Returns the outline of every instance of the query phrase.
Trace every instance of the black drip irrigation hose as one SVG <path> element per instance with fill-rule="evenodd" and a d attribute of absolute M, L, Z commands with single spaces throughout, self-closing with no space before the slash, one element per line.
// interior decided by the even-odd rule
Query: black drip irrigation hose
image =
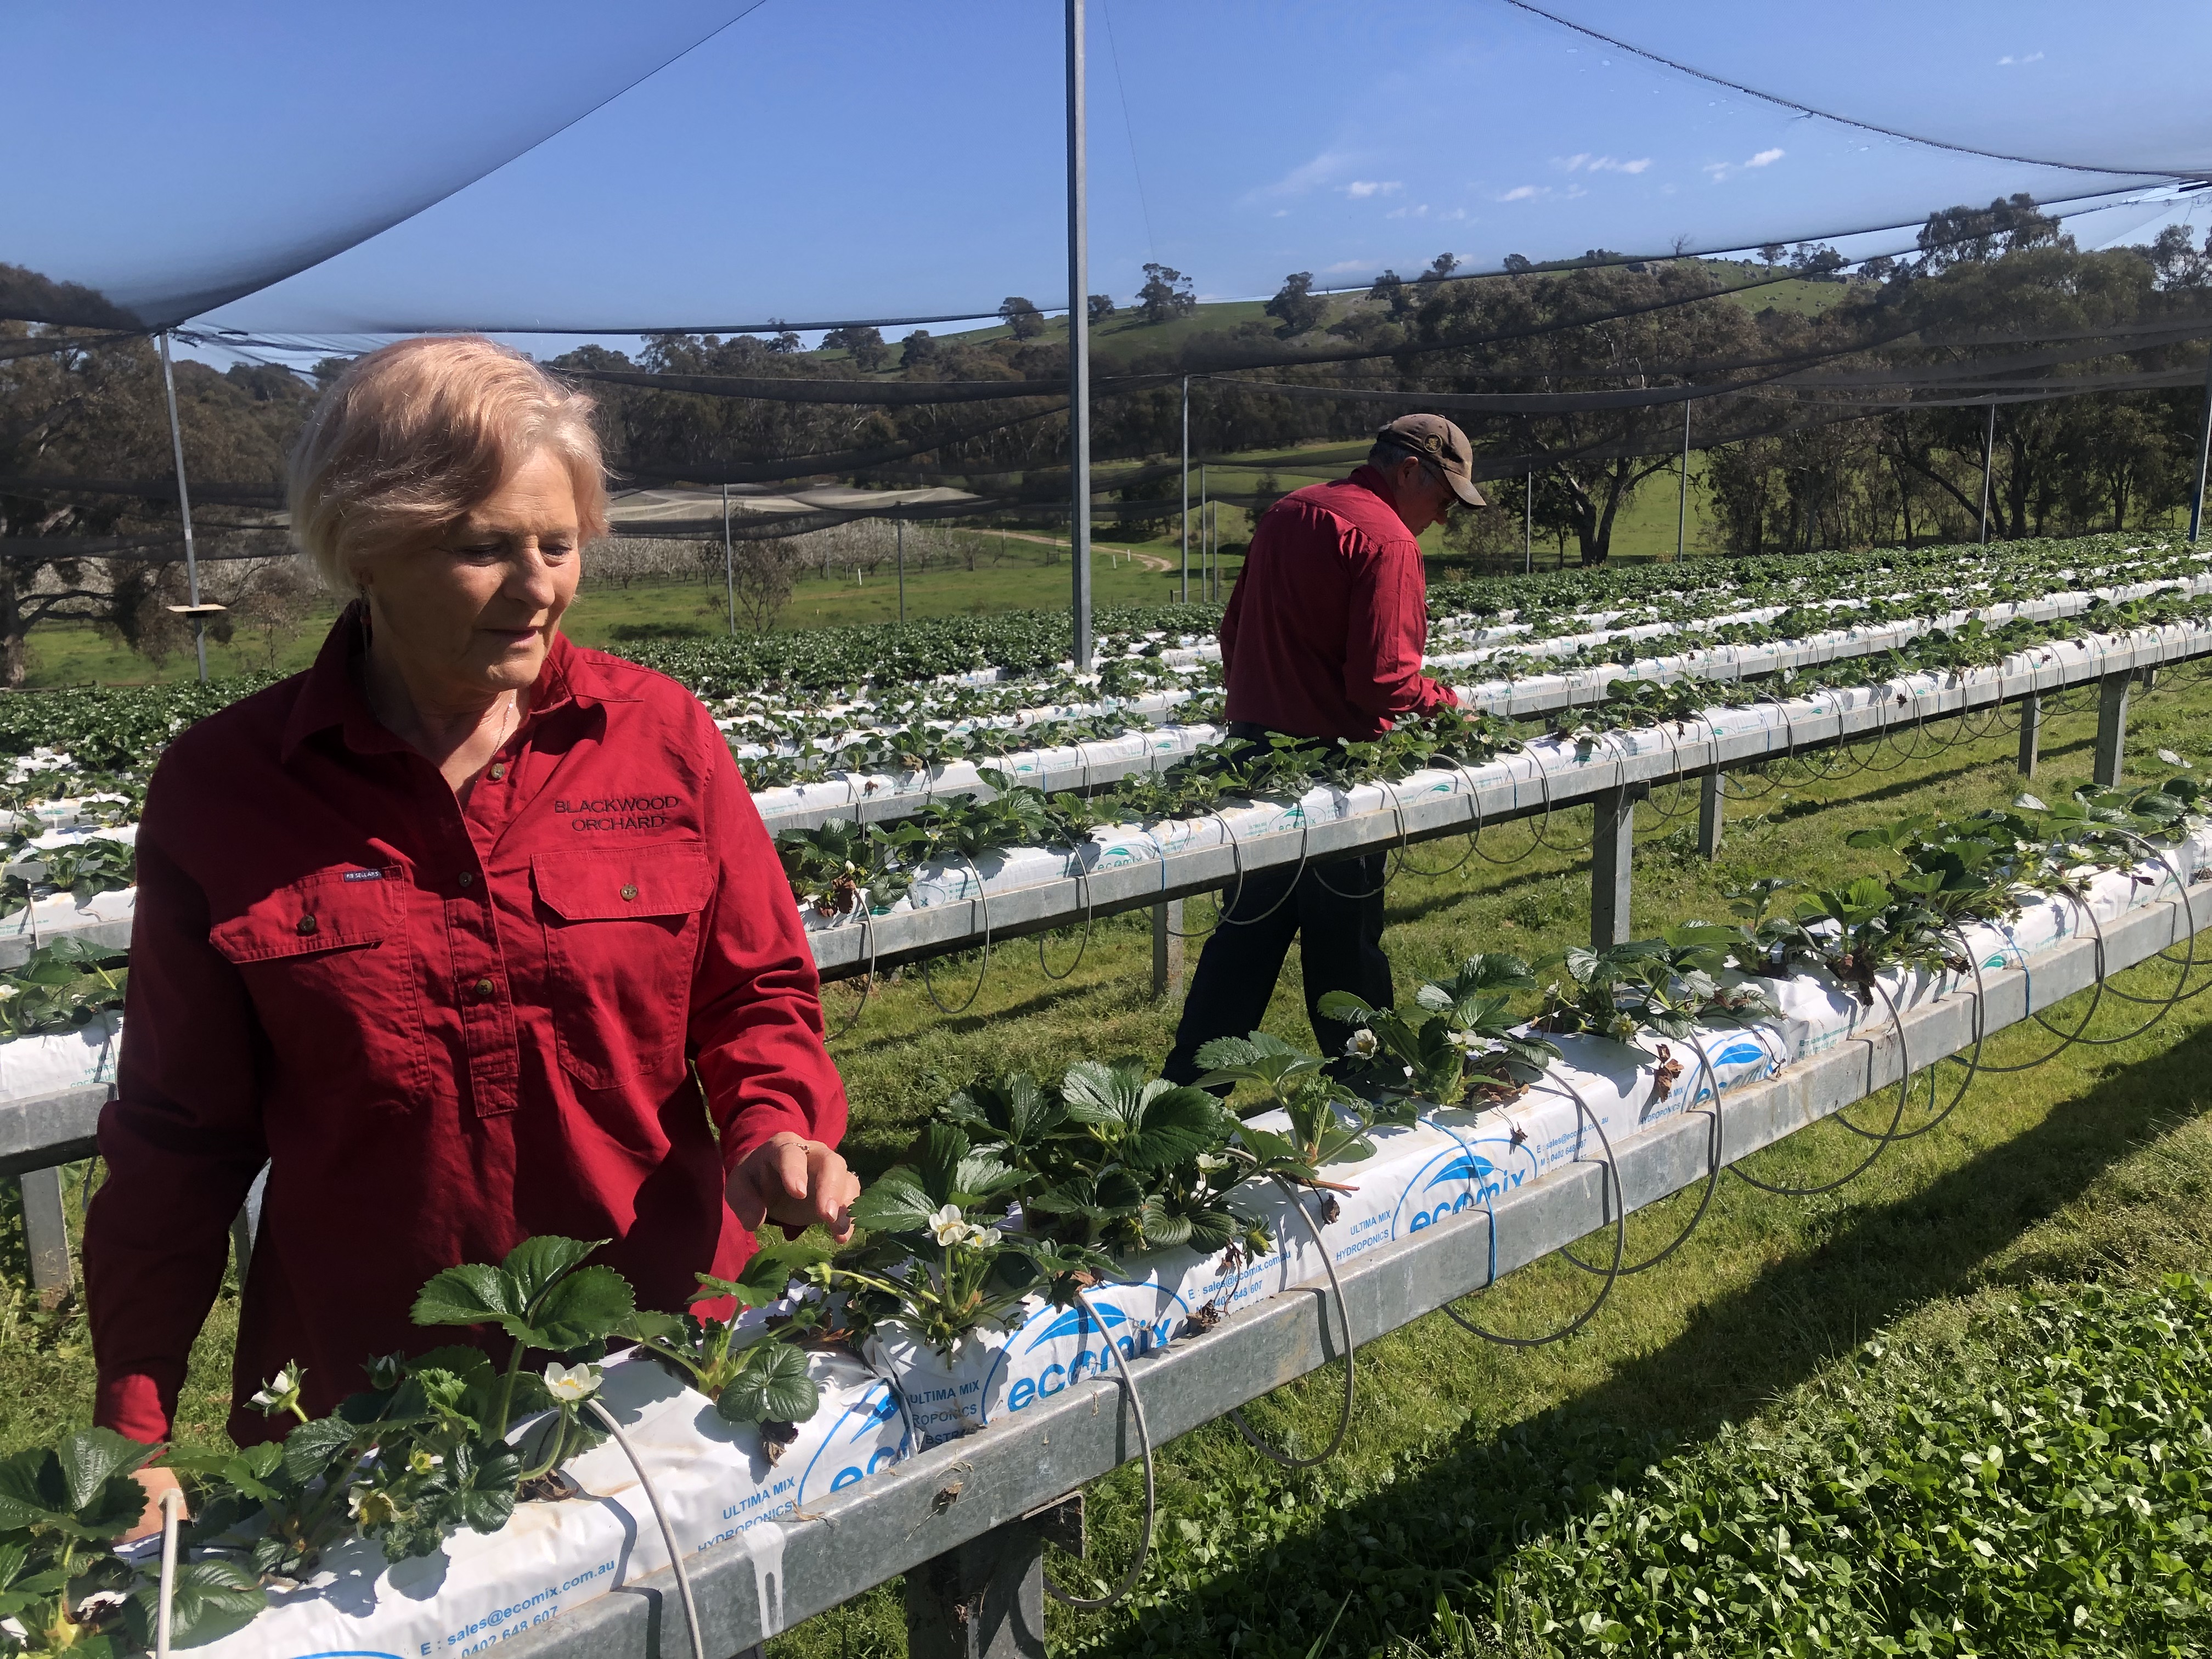
<path fill-rule="evenodd" d="M 1094 917 L 1089 870 L 1083 860 L 1083 846 L 1072 837 L 1063 836 L 1075 866 L 1075 872 L 1082 896 L 1084 909 L 1083 933 L 1075 957 L 1067 969 L 1055 975 L 1049 968 L 1046 955 L 1046 934 L 1041 932 L 1037 937 L 1039 969 L 1050 982 L 1062 982 L 1072 976 L 1079 969 L 1091 939 Z M 1162 880 L 1165 882 L 1164 857 L 1162 860 Z"/>
<path fill-rule="evenodd" d="M 1235 885 L 1229 899 L 1223 902 L 1217 895 L 1215 921 L 1206 927 L 1180 930 L 1168 928 L 1170 936 L 1183 939 L 1208 938 L 1220 928 L 1242 897 L 1246 875 L 1243 862 L 1241 845 L 1224 814 L 1217 808 L 1209 810 L 1209 814 L 1221 824 L 1224 839 L 1231 849 Z M 1166 851 L 1147 831 L 1147 837 L 1161 853 L 1163 862 L 1163 890 L 1165 884 L 1164 859 Z"/>
<path fill-rule="evenodd" d="M 1310 854 L 1310 821 L 1304 808 L 1302 795 L 1299 801 L 1292 804 L 1299 817 L 1300 842 L 1299 856 L 1290 879 L 1279 898 L 1258 916 L 1246 917 L 1228 914 L 1234 907 L 1234 900 L 1218 916 L 1215 927 L 1256 925 L 1272 917 L 1291 899 L 1305 872 Z M 1240 842 L 1224 815 L 1217 811 L 1215 814 L 1231 845 L 1237 873 L 1237 894 L 1241 896 L 1244 878 Z"/>
<path fill-rule="evenodd" d="M 963 853 L 961 857 L 975 880 L 982 917 L 981 960 L 975 985 L 957 1009 L 947 1009 L 935 992 L 927 965 L 932 957 L 922 957 L 918 964 L 924 991 L 940 1015 L 949 1019 L 965 1014 L 975 1003 L 987 982 L 992 952 L 990 910 L 988 890 L 980 872 L 970 857 Z"/>
<path fill-rule="evenodd" d="M 2088 918 L 2095 937 L 2099 1000 L 2107 993 L 2123 1000 L 2154 1007 L 2155 1011 L 2135 1030 L 2115 1036 L 2096 1037 L 2087 1036 L 2087 1020 L 2066 1045 L 2113 1046 L 2134 1040 L 2154 1028 L 2179 1001 L 2179 989 L 2186 981 L 2187 971 L 2177 981 L 2176 994 L 2163 999 L 2136 998 L 2106 983 L 2106 946 L 2100 922 L 2091 907 L 2076 900 L 2076 907 Z M 2056 1031 L 2039 1013 L 2032 1017 L 2047 1030 Z M 2153 854 L 2172 875 L 2172 866 L 2153 849 Z M 2190 939 L 2190 961 L 2194 962 L 2194 932 Z M 2193 923 L 2193 908 L 2187 906 L 2185 890 L 2185 908 Z"/>
<path fill-rule="evenodd" d="M 1900 1052 L 1901 1068 L 1898 1103 L 1888 1129 L 1879 1135 L 1868 1136 L 1876 1143 L 1863 1160 L 1835 1181 L 1812 1187 L 1797 1188 L 1766 1183 L 1745 1173 L 1740 1165 L 1730 1166 L 1738 1178 L 1759 1190 L 1779 1196 L 1813 1197 L 1836 1191 L 1872 1168 L 1885 1150 L 1897 1139 L 1915 1077 L 1899 1011 L 1887 989 L 1876 979 L 1871 985 L 1887 1007 Z M 1841 1119 L 1841 1111 L 1833 1115 Z"/>
<path fill-rule="evenodd" d="M 1595 818 L 1590 836 L 1584 842 L 1571 846 L 1556 846 L 1545 836 L 1544 830 L 1553 819 L 1553 805 L 1549 782 L 1549 770 L 1538 759 L 1536 765 L 1544 805 L 1534 833 L 1537 842 L 1555 854 L 1569 856 L 1593 848 L 1597 836 Z M 1616 763 L 1615 791 L 1626 787 L 1626 753 L 1611 732 L 1600 732 L 1591 747 L 1605 746 L 1613 749 Z"/>
<path fill-rule="evenodd" d="M 2152 1023 L 2163 1017 L 2183 1000 L 2212 987 L 2212 981 L 2193 992 L 2184 992 L 2196 963 L 2194 908 L 2187 886 L 2175 866 L 2154 843 L 2130 831 L 2115 829 L 2114 832 L 2145 848 L 2159 862 L 2179 896 L 2187 924 L 2185 959 L 2179 964 L 2163 950 L 2150 958 L 2181 969 L 2173 994 L 2165 999 L 2136 997 L 2116 986 L 2111 988 L 2112 994 L 2138 1006 L 2158 1006 L 2160 1011 Z"/>
<path fill-rule="evenodd" d="M 1077 1611 L 1095 1612 L 1108 1610 L 1124 1600 L 1135 1587 L 1147 1563 L 1155 1533 L 1157 1516 L 1157 1490 L 1154 1452 L 1141 1401 L 1127 1358 L 1080 1289 L 1074 1293 L 1078 1305 L 1097 1330 L 1114 1358 L 1132 1411 L 1142 1460 L 1144 1487 L 1144 1522 L 1136 1554 L 1116 1587 L 1102 1597 L 1088 1598 L 1072 1595 L 1055 1583 L 1048 1573 L 1043 1575 L 1043 1589 L 1055 1601 Z"/>
<path fill-rule="evenodd" d="M 1587 1119 L 1597 1135 L 1604 1154 L 1601 1192 L 1602 1200 L 1606 1183 L 1610 1182 L 1614 1236 L 1612 1265 L 1601 1273 L 1602 1282 L 1594 1300 L 1569 1323 L 1540 1337 L 1518 1337 L 1492 1331 L 1469 1320 L 1449 1301 L 1443 1304 L 1443 1310 L 1464 1329 L 1492 1343 L 1518 1350 L 1532 1350 L 1563 1340 L 1587 1324 L 1604 1305 L 1621 1275 L 1620 1262 L 1626 1249 L 1626 1198 L 1616 1161 L 1601 1121 L 1571 1083 L 1561 1078 L 1551 1080 L 1574 1098 L 1579 1117 Z M 1486 1203 L 1482 1212 L 1488 1226 L 1491 1261 L 1490 1280 L 1481 1288 L 1486 1290 L 1496 1284 L 1496 1224 L 1494 1213 Z"/>
<path fill-rule="evenodd" d="M 1316 1455 L 1300 1459 L 1267 1445 L 1249 1425 L 1239 1409 L 1232 1408 L 1225 1414 L 1248 1443 L 1285 1469 L 1295 1471 L 1315 1468 L 1329 1460 L 1343 1444 L 1352 1419 L 1356 1395 L 1356 1352 L 1349 1317 L 1349 1310 L 1329 1247 L 1297 1192 L 1279 1176 L 1270 1176 L 1306 1226 L 1325 1268 L 1339 1318 L 1344 1342 L 1345 1380 L 1343 1404 L 1337 1426 L 1327 1447 Z"/>
<path fill-rule="evenodd" d="M 1962 1066 L 1965 1075 L 1948 1102 L 1939 1110 L 1934 1109 L 1938 1091 L 1934 1064 L 1928 1070 L 1929 1109 L 1934 1112 L 1929 1121 L 1911 1130 L 1902 1130 L 1894 1123 L 1888 1133 L 1861 1128 L 1840 1111 L 1833 1115 L 1844 1128 L 1863 1139 L 1880 1141 L 1886 1146 L 1917 1139 L 1937 1128 L 1955 1109 L 1983 1069 L 1981 1059 L 1987 1034 L 1985 1020 L 1985 990 L 1978 962 L 1970 954 L 1966 957 L 1975 981 L 1972 1025 L 1973 1036 L 1967 1059 L 1962 1060 L 1956 1055 L 1940 1056 Z M 1963 929 L 1952 925 L 1965 950 L 1966 940 Z"/>
<path fill-rule="evenodd" d="M 1481 826 L 1478 787 L 1464 761 L 1455 759 L 1451 764 L 1466 784 L 1472 825 L 1466 836 L 1467 845 L 1458 861 L 1448 868 L 1427 871 L 1410 860 L 1410 844 L 1404 849 L 1400 866 L 1401 870 L 1425 879 L 1443 879 L 1456 875 L 1475 854 Z"/>
<path fill-rule="evenodd" d="M 2021 1064 L 2008 1066 L 1984 1063 L 1980 1069 L 1994 1074 L 2013 1074 L 2036 1068 L 2059 1056 L 2086 1036 L 2089 1025 L 2100 1006 L 2107 988 L 2100 927 L 2079 894 L 2071 888 L 2061 884 L 2057 890 L 2073 907 L 2077 915 L 2087 918 L 2096 939 L 2097 969 L 2089 1004 L 2078 1024 L 2071 1033 L 2062 1033 L 2038 1012 L 2028 1017 L 2060 1040 L 2057 1047 L 2033 1060 Z"/>
<path fill-rule="evenodd" d="M 1617 1250 L 1613 1266 L 1610 1269 L 1582 1261 L 1567 1247 L 1562 1247 L 1559 1253 L 1574 1267 L 1590 1274 L 1624 1278 L 1646 1272 L 1666 1261 L 1687 1242 L 1705 1217 L 1718 1184 L 1720 1173 L 1724 1167 L 1720 1082 L 1704 1043 L 1693 1033 L 1688 1039 L 1699 1059 L 1702 1077 L 1712 1090 L 1712 1103 L 1708 1142 L 1709 1170 L 1695 1211 L 1674 1239 L 1653 1255 L 1632 1265 L 1620 1265 Z M 1691 1111 L 1698 1111 L 1693 1078 Z"/>
<path fill-rule="evenodd" d="M 1697 810 L 1695 805 L 1681 805 L 1671 810 L 1660 803 L 1660 790 L 1669 790 L 1678 802 L 1691 780 L 1680 775 L 1681 763 L 1679 729 L 1686 721 L 1662 721 L 1654 727 L 1668 744 L 1677 775 L 1667 782 L 1652 787 L 1644 797 L 1645 801 L 1662 821 L 1669 824 L 1689 816 Z M 1709 741 L 1717 740 L 1718 733 L 1712 730 L 1711 721 L 1705 721 L 1711 736 Z"/>
<path fill-rule="evenodd" d="M 1326 865 L 1316 865 L 1312 871 L 1314 879 L 1324 890 L 1340 899 L 1358 902 L 1382 896 L 1397 874 L 1404 868 L 1404 858 L 1410 842 L 1402 799 L 1393 780 L 1377 778 L 1374 781 L 1389 795 L 1399 832 L 1398 843 L 1389 848 L 1389 860 L 1378 884 L 1367 892 L 1357 894 L 1343 892 L 1328 883 L 1322 872 Z"/>
<path fill-rule="evenodd" d="M 1471 815 L 1474 828 L 1470 831 L 1472 849 L 1486 863 L 1496 868 L 1510 868 L 1532 857 L 1540 841 L 1534 836 L 1528 844 L 1518 853 L 1504 858 L 1494 857 L 1480 848 L 1484 823 L 1470 774 Z M 1530 752 L 1531 763 L 1541 767 Z M 1522 749 L 1526 751 L 1529 746 L 1523 744 Z"/>
<path fill-rule="evenodd" d="M 825 1044 L 840 1041 L 857 1027 L 875 989 L 878 953 L 872 915 L 864 896 L 859 901 L 861 915 L 861 922 L 868 953 L 868 969 L 862 983 L 860 999 L 848 1019 L 836 1031 L 824 1037 Z"/>

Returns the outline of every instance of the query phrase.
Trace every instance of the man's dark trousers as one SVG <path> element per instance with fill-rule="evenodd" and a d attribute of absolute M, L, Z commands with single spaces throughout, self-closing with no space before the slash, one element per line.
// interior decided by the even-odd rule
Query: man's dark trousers
<path fill-rule="evenodd" d="M 1216 1037 L 1246 1035 L 1260 1026 L 1294 934 L 1299 939 L 1308 1012 L 1323 1058 L 1340 1056 L 1352 1028 L 1319 1016 L 1316 1005 L 1330 990 L 1351 991 L 1380 1009 L 1394 1003 L 1390 965 L 1379 944 L 1383 925 L 1387 853 L 1321 866 L 1255 872 L 1247 877 L 1206 943 L 1190 985 L 1174 1048 L 1162 1075 L 1178 1085 L 1194 1082 L 1201 1073 L 1196 1050 Z"/>

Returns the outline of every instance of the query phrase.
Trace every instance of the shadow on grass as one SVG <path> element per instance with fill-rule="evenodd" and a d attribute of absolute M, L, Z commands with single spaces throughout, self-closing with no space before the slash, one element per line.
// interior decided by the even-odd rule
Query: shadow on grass
<path fill-rule="evenodd" d="M 2107 1170 L 2174 1126 L 2177 1104 L 2200 1109 L 2212 1031 L 2202 1031 L 2055 1106 L 2042 1121 L 1893 1200 L 1863 1206 L 1830 1198 L 1787 1258 L 1694 1310 L 1686 1328 L 1656 1349 L 1621 1360 L 1602 1382 L 1522 1423 L 1472 1429 L 1410 1456 L 1380 1490 L 1335 1510 L 1310 1531 L 1276 1540 L 1256 1563 L 1210 1581 L 1148 1613 L 1106 1645 L 1116 1652 L 1299 1655 L 1347 1593 L 1357 1590 L 1334 1639 L 1339 1650 L 1358 1653 L 1397 1633 L 1425 1637 L 1437 1593 L 1479 1588 L 1519 1540 L 1600 1500 L 1607 1487 L 1638 1486 L 1649 1461 L 1691 1449 L 1726 1423 L 1746 1417 L 1913 1308 L 1989 1283 L 1990 1264 L 2036 1224 L 2079 1199 Z M 2039 1261 L 2040 1269 L 2080 1270 L 2063 1255 Z"/>

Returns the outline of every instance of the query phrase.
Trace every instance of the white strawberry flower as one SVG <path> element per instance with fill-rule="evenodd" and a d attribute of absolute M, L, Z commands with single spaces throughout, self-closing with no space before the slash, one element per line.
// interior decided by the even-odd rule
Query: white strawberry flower
<path fill-rule="evenodd" d="M 267 1414 L 295 1408 L 303 1384 L 304 1370 L 295 1362 L 289 1362 L 250 1399 L 248 1403 Z"/>
<path fill-rule="evenodd" d="M 599 1366 L 587 1363 L 571 1367 L 555 1361 L 546 1368 L 544 1376 L 549 1392 L 556 1401 L 564 1404 L 579 1403 L 598 1394 L 603 1379 Z"/>
<path fill-rule="evenodd" d="M 1344 1051 L 1347 1056 L 1363 1060 L 1370 1058 L 1379 1050 L 1379 1039 L 1371 1030 L 1363 1028 L 1354 1030 L 1346 1042 Z"/>
<path fill-rule="evenodd" d="M 932 1215 L 927 1223 L 928 1230 L 939 1246 L 949 1246 L 963 1242 L 974 1230 L 963 1220 L 962 1212 L 957 1205 L 947 1204 Z"/>

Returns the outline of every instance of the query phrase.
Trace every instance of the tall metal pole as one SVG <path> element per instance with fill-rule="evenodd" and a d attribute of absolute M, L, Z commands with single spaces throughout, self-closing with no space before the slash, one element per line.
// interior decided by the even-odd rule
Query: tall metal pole
<path fill-rule="evenodd" d="M 1532 464 L 1527 471 L 1524 480 L 1524 574 L 1533 574 L 1533 502 L 1534 468 Z"/>
<path fill-rule="evenodd" d="M 1993 458 L 1996 404 L 1994 401 L 1990 404 L 1985 444 L 1984 469 L 1981 501 L 1980 542 L 1985 546 L 1989 538 L 1989 525 Z"/>
<path fill-rule="evenodd" d="M 896 554 L 898 593 L 898 619 L 902 624 L 906 619 L 903 519 L 895 521 L 896 550 Z"/>
<path fill-rule="evenodd" d="M 1684 404 L 1683 439 L 1678 494 L 1678 533 L 1677 562 L 1683 558 L 1685 550 L 1686 514 L 1686 477 L 1689 455 L 1692 402 L 1686 398 Z"/>
<path fill-rule="evenodd" d="M 1185 375 L 1182 380 L 1182 570 L 1181 600 L 1188 603 L 1189 574 L 1189 375 Z M 2212 410 L 2212 396 L 2208 396 L 2208 409 Z"/>
<path fill-rule="evenodd" d="M 1085 0 L 1066 0 L 1069 323 L 1069 365 L 1072 519 L 1071 532 L 1073 665 L 1078 672 L 1089 672 L 1092 663 L 1088 302 L 1087 298 L 1087 185 L 1085 152 Z"/>
<path fill-rule="evenodd" d="M 178 489 L 188 580 L 189 603 L 196 613 L 201 600 L 185 468 L 174 387 L 169 332 L 164 331 L 161 337 L 161 352 L 166 402 L 173 442 L 173 453 Z M 198 679 L 204 684 L 208 678 L 204 636 L 204 617 L 195 613 L 193 622 Z"/>
<path fill-rule="evenodd" d="M 2189 538 L 2192 544 L 2198 539 L 2206 490 L 2208 459 L 2212 459 L 2212 343 L 2208 343 L 2208 354 L 2204 426 L 2200 445 L 2200 463 L 2190 520 Z"/>
<path fill-rule="evenodd" d="M 1208 556 L 1210 545 L 1206 538 L 1209 521 L 1206 477 L 1206 464 L 1201 460 L 1200 466 L 1200 512 L 1201 590 L 1205 599 L 1210 601 L 1214 598 L 1213 583 Z"/>
<path fill-rule="evenodd" d="M 735 611 L 733 544 L 732 536 L 730 504 L 727 482 L 720 485 L 724 522 L 726 562 L 726 589 L 728 614 L 728 631 L 733 637 L 737 631 Z"/>

